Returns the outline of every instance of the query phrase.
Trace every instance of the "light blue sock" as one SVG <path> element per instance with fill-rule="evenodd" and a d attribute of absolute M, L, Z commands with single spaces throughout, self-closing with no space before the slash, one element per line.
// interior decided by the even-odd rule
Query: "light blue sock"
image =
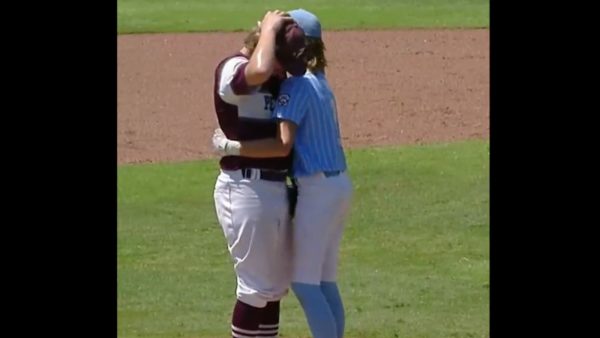
<path fill-rule="evenodd" d="M 303 309 L 312 334 L 313 338 L 333 338 L 338 337 L 336 326 L 336 321 L 327 301 L 325 296 L 322 292 L 320 285 L 307 284 L 303 283 L 292 283 L 292 288 Z"/>
<path fill-rule="evenodd" d="M 338 287 L 336 282 L 328 282 L 322 281 L 320 287 L 328 303 L 333 315 L 335 319 L 337 332 L 337 338 L 342 338 L 344 333 L 345 321 L 345 317 L 343 304 L 341 298 Z"/>

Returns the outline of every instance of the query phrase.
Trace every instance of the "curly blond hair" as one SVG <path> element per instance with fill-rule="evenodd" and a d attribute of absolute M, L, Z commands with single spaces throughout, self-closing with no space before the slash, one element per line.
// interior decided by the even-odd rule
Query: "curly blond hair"
<path fill-rule="evenodd" d="M 258 43 L 260 36 L 260 27 L 258 24 L 252 28 L 248 34 L 244 39 L 244 46 L 249 50 L 250 54 L 252 54 Z"/>

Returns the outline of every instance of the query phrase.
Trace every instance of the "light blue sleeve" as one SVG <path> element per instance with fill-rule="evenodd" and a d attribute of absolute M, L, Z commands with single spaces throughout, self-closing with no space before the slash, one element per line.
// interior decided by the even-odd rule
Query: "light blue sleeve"
<path fill-rule="evenodd" d="M 290 77 L 283 82 L 280 89 L 280 93 L 276 101 L 274 112 L 274 117 L 278 119 L 290 120 L 297 125 L 300 125 L 306 113 L 307 109 L 308 92 L 305 79 L 302 77 Z"/>

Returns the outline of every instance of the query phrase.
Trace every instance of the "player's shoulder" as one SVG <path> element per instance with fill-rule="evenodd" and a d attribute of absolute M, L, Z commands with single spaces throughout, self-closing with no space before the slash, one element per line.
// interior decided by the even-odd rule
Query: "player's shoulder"
<path fill-rule="evenodd" d="M 236 54 L 231 54 L 227 56 L 220 60 L 219 64 L 222 64 L 228 62 L 233 62 L 248 61 L 249 59 L 248 57 L 241 53 L 234 53 Z"/>
<path fill-rule="evenodd" d="M 310 73 L 308 71 L 305 75 L 301 76 L 291 76 L 286 79 L 282 82 L 282 89 L 285 88 L 291 88 L 295 89 L 304 88 L 310 85 L 310 80 L 308 76 L 306 75 Z"/>
<path fill-rule="evenodd" d="M 235 64 L 240 63 L 244 63 L 249 62 L 249 61 L 248 57 L 245 56 L 240 54 L 236 54 L 228 57 L 224 59 L 225 63 L 231 63 Z"/>
<path fill-rule="evenodd" d="M 221 69 L 222 70 L 228 69 L 230 71 L 236 68 L 240 65 L 249 61 L 247 57 L 243 55 L 238 53 L 239 54 L 230 55 L 224 58 L 219 62 L 217 66 L 217 70 Z"/>
<path fill-rule="evenodd" d="M 299 93 L 308 93 L 312 91 L 312 86 L 310 82 L 310 78 L 311 77 L 307 76 L 308 72 L 302 76 L 292 76 L 285 79 L 282 83 L 280 89 L 280 94 L 278 95 L 277 104 L 279 107 L 286 106 L 290 102 L 293 97 L 297 97 Z"/>

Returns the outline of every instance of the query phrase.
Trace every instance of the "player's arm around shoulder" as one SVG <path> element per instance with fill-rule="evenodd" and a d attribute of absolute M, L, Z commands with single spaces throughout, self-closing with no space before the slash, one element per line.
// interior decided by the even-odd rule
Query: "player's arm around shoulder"
<path fill-rule="evenodd" d="M 296 124 L 287 120 L 282 120 L 278 124 L 276 138 L 270 138 L 246 141 L 241 141 L 229 140 L 224 134 L 221 129 L 216 129 L 213 135 L 213 145 L 215 149 L 224 156 L 228 155 L 249 157 L 258 158 L 286 157 L 292 150 L 296 133 Z"/>
<path fill-rule="evenodd" d="M 214 147 L 220 154 L 226 156 L 228 155 L 261 158 L 285 157 L 290 153 L 293 147 L 296 134 L 297 125 L 293 120 L 283 117 L 277 117 L 278 121 L 277 126 L 277 133 L 275 138 L 269 138 L 254 140 L 243 141 L 229 140 L 220 129 L 215 130 L 212 141 Z M 295 77 L 285 80 L 281 88 L 285 91 L 279 96 L 275 106 L 283 107 L 287 106 L 286 97 L 291 97 L 295 91 L 296 82 Z"/>
<path fill-rule="evenodd" d="M 285 157 L 292 151 L 298 126 L 301 122 L 306 110 L 306 99 L 308 95 L 307 85 L 309 85 L 306 78 L 298 76 L 286 79 L 282 84 L 279 95 L 275 104 L 274 117 L 278 120 L 277 131 L 277 136 L 273 138 L 241 142 L 239 148 L 240 155 L 248 157 Z"/>
<path fill-rule="evenodd" d="M 244 77 L 249 85 L 258 85 L 267 81 L 273 72 L 275 57 L 275 32 L 271 30 L 266 30 L 261 33 L 259 42 L 247 65 L 244 70 Z"/>
<path fill-rule="evenodd" d="M 272 138 L 241 142 L 240 149 L 240 156 L 261 158 L 280 157 L 288 156 L 293 148 L 294 141 L 296 133 L 296 124 L 291 121 L 285 120 L 279 120 L 277 128 L 277 134 L 275 138 Z"/>
<path fill-rule="evenodd" d="M 250 86 L 261 84 L 268 80 L 273 73 L 276 62 L 277 63 L 275 54 L 276 44 L 276 36 L 281 27 L 286 23 L 294 22 L 290 16 L 279 10 L 267 12 L 260 24 L 260 34 L 258 42 L 250 58 L 244 74 L 247 82 Z"/>
<path fill-rule="evenodd" d="M 307 91 L 305 90 L 306 82 L 302 77 L 292 77 L 285 80 L 281 88 L 276 104 L 274 112 L 274 117 L 278 119 L 277 134 L 275 138 L 262 139 L 247 141 L 238 141 L 228 140 L 222 133 L 216 132 L 213 138 L 213 143 L 214 147 L 225 155 L 233 155 L 258 158 L 285 157 L 291 152 L 294 144 L 297 128 L 302 119 L 306 109 L 306 101 Z"/>

